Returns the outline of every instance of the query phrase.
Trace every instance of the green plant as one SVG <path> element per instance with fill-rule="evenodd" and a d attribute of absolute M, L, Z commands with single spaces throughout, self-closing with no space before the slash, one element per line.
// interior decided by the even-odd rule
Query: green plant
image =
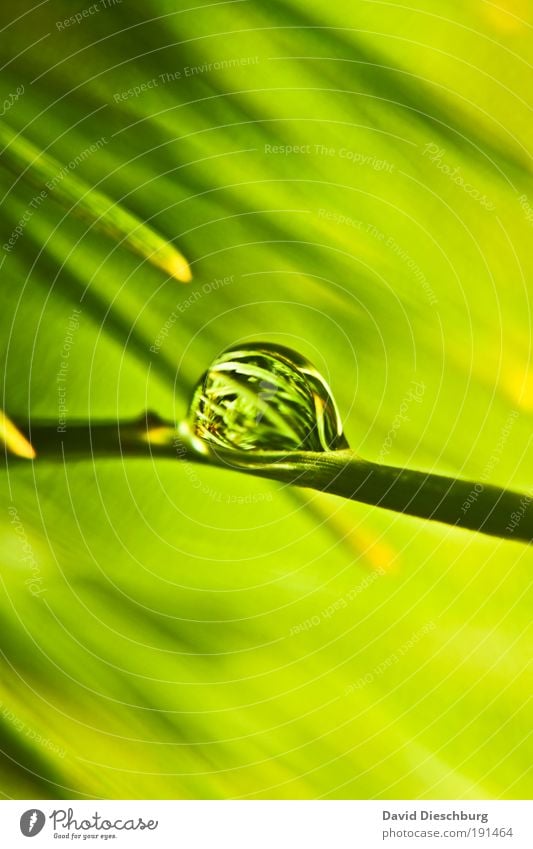
<path fill-rule="evenodd" d="M 64 0 L 26 10 L 8 0 L 2 10 L 10 57 L 5 68 L 1 171 L 3 408 L 40 451 L 38 423 L 53 423 L 54 446 L 75 438 L 75 422 L 97 424 L 137 421 L 140 409 L 155 410 L 173 428 L 185 415 L 200 374 L 227 346 L 263 340 L 295 349 L 323 373 L 337 401 L 351 447 L 369 462 L 479 482 L 463 515 L 472 517 L 491 487 L 531 494 L 530 235 L 529 26 L 487 2 L 458 8 L 446 1 L 407 10 L 404 4 L 292 2 L 202 4 L 192 11 L 169 2 L 119 4 L 67 26 L 73 8 Z M 513 541 L 530 520 L 527 503 L 509 540 L 483 535 L 307 490 L 205 464 L 161 460 L 153 443 L 151 456 L 64 463 L 8 461 L 3 488 L 1 779 L 4 794 L 16 797 L 209 798 L 464 798 L 528 796 L 526 681 L 530 547 Z M 153 258 L 162 245 L 194 275 L 187 287 Z M 116 206 L 87 209 L 92 191 Z M 123 228 L 109 225 L 116 212 Z"/>

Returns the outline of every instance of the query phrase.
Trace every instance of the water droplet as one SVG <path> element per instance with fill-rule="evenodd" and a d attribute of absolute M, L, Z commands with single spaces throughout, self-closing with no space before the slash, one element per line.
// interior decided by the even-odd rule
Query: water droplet
<path fill-rule="evenodd" d="M 207 442 L 226 448 L 275 451 L 294 450 L 327 451 L 348 448 L 337 408 L 327 384 L 315 367 L 303 357 L 291 349 L 269 343 L 256 343 L 228 349 L 218 356 L 200 381 L 195 391 L 189 413 L 189 422 L 194 434 Z"/>

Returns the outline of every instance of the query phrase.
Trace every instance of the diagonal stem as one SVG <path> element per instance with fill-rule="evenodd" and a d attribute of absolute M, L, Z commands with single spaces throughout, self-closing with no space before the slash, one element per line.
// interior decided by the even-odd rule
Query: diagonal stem
<path fill-rule="evenodd" d="M 146 413 L 138 419 L 124 422 L 72 423 L 60 431 L 55 423 L 37 422 L 28 427 L 16 423 L 30 441 L 37 454 L 36 462 L 144 456 L 203 463 L 330 493 L 345 498 L 388 509 L 393 511 L 505 538 L 528 542 L 533 541 L 533 496 L 466 480 L 367 462 L 348 449 L 328 452 L 289 452 L 241 451 L 217 448 L 190 435 L 186 426 L 177 427 L 152 413 Z M 22 460 L 11 455 L 8 462 Z"/>

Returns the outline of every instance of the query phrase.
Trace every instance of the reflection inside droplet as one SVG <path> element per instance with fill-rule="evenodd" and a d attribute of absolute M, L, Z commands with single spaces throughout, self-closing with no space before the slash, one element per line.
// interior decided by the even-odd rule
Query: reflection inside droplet
<path fill-rule="evenodd" d="M 269 343 L 257 343 L 230 348 L 219 355 L 200 381 L 195 391 L 189 413 L 189 421 L 192 431 L 202 439 L 222 447 L 243 450 L 294 450 L 325 451 L 347 448 L 338 411 L 326 382 L 311 363 L 291 349 Z"/>

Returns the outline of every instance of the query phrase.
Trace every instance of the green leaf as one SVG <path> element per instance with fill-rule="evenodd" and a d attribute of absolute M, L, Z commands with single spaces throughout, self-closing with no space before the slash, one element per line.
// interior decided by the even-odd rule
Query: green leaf
<path fill-rule="evenodd" d="M 103 137 L 108 140 L 74 169 L 69 209 L 82 204 L 81 184 L 102 195 L 189 259 L 195 281 L 180 288 L 163 271 L 48 196 L 32 207 L 37 188 L 2 156 L 0 221 L 4 246 L 23 220 L 22 232 L 1 258 L 2 409 L 27 434 L 31 421 L 126 420 L 149 408 L 174 424 L 185 417 L 195 385 L 220 350 L 260 340 L 291 347 L 315 364 L 338 404 L 349 445 L 366 461 L 447 476 L 530 494 L 532 461 L 531 294 L 530 20 L 488 4 L 356 4 L 223 2 L 182 9 L 167 0 L 112 5 L 72 24 L 71 3 L 38 4 L 21 17 L 20 3 L 4 3 L 3 120 L 21 140 L 64 168 Z M 526 798 L 530 795 L 526 708 L 531 547 L 219 468 L 151 457 L 66 463 L 16 462 L 3 472 L 1 725 L 3 793 L 15 798 Z"/>
<path fill-rule="evenodd" d="M 2 153 L 3 159 L 15 173 L 41 189 L 32 200 L 26 214 L 31 217 L 44 201 L 50 196 L 59 200 L 68 211 L 86 217 L 89 222 L 175 278 L 183 282 L 189 282 L 191 278 L 190 268 L 184 257 L 169 243 L 125 209 L 102 193 L 93 189 L 72 173 L 88 156 L 93 155 L 108 141 L 104 136 L 90 145 L 66 165 L 61 165 L 18 134 L 13 133 L 7 125 L 0 122 L 0 142 L 5 144 Z M 28 219 L 23 217 L 13 232 L 4 249 L 9 253 L 22 233 Z"/>

